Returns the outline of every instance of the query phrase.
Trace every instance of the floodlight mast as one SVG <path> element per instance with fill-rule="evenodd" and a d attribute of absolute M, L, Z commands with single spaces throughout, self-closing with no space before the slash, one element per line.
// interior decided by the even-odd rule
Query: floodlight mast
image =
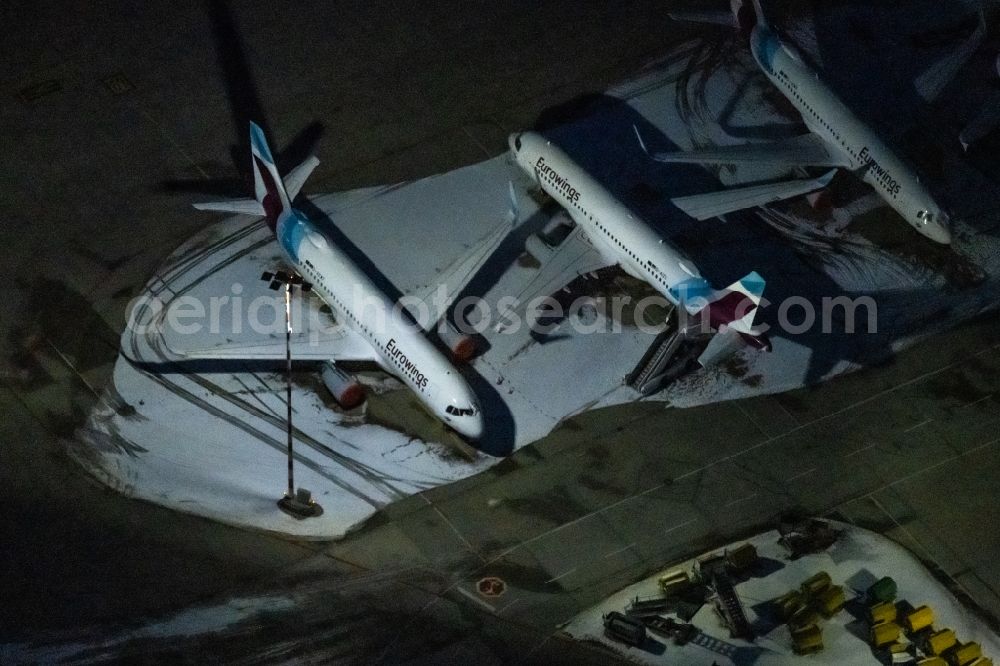
<path fill-rule="evenodd" d="M 295 493 L 293 463 L 294 458 L 293 453 L 292 401 L 292 371 L 290 337 L 292 332 L 291 315 L 291 280 L 285 283 L 286 348 L 286 387 L 287 393 L 286 397 L 287 413 L 287 481 L 288 485 L 286 497 L 290 499 L 294 498 Z"/>

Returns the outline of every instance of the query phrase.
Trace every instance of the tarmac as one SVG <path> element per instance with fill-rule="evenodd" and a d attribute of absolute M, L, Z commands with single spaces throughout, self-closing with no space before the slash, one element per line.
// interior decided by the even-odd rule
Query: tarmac
<path fill-rule="evenodd" d="M 228 144 L 242 146 L 245 115 L 265 109 L 277 144 L 318 118 L 324 123 L 323 162 L 309 187 L 329 191 L 417 178 L 500 154 L 507 132 L 531 125 L 546 108 L 609 87 L 683 38 L 687 29 L 669 21 L 658 2 L 632 2 L 609 5 L 438 3 L 392 16 L 366 3 L 230 10 L 220 1 L 199 6 L 80 8 L 67 15 L 54 5 L 4 9 L 9 39 L 0 80 L 7 97 L 0 126 L 8 150 L 0 209 L 8 228 L 0 253 L 9 274 L 0 331 L 7 342 L 0 370 L 0 483 L 4 489 L 1 644 L 70 644 L 236 597 L 286 595 L 296 608 L 259 616 L 251 625 L 207 636 L 116 641 L 113 655 L 213 655 L 222 659 L 304 657 L 333 661 L 398 661 L 474 655 L 486 664 L 507 660 L 602 662 L 606 655 L 558 638 L 557 626 L 605 596 L 679 559 L 762 529 L 787 510 L 832 516 L 881 532 L 910 548 L 995 625 L 1000 614 L 1000 545 L 994 487 L 999 470 L 1000 332 L 995 314 L 923 342 L 887 363 L 810 390 L 677 411 L 645 402 L 586 414 L 478 476 L 394 503 L 349 537 L 335 544 L 309 544 L 231 528 L 120 497 L 86 478 L 65 450 L 110 375 L 127 304 L 164 257 L 204 222 L 190 210 L 199 180 L 212 187 L 233 174 Z M 503 593 L 489 598 L 476 590 L 486 576 L 503 580 Z M 251 69 L 253 85 L 232 85 Z"/>

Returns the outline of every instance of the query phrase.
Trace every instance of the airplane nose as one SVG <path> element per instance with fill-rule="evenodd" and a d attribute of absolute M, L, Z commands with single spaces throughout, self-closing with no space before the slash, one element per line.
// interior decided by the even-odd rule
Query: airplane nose
<path fill-rule="evenodd" d="M 952 236 L 948 226 L 949 221 L 947 216 L 942 215 L 940 219 L 937 223 L 925 227 L 923 231 L 927 236 L 936 242 L 942 244 L 951 244 L 952 240 Z"/>
<path fill-rule="evenodd" d="M 480 413 L 476 413 L 475 415 L 462 417 L 455 422 L 452 427 L 465 437 L 471 440 L 477 440 L 482 437 L 484 430 L 484 426 L 482 417 Z"/>

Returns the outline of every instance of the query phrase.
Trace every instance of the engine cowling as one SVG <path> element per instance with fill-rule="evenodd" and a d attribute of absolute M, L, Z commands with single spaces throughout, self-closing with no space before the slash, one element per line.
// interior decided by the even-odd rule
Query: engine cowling
<path fill-rule="evenodd" d="M 823 188 L 807 195 L 806 198 L 811 207 L 815 210 L 822 212 L 827 212 L 833 208 L 832 196 L 830 192 L 829 188 Z"/>
<path fill-rule="evenodd" d="M 559 210 L 546 222 L 541 231 L 541 236 L 548 240 L 551 244 L 558 244 L 568 231 L 572 229 L 575 224 L 569 213 L 564 210 Z"/>
<path fill-rule="evenodd" d="M 455 360 L 461 362 L 466 362 L 472 359 L 475 355 L 477 351 L 477 346 L 475 338 L 471 335 L 465 334 L 459 331 L 449 322 L 443 321 L 438 328 L 438 334 L 443 343 L 447 346 Z"/>
<path fill-rule="evenodd" d="M 530 256 L 540 263 L 544 263 L 553 253 L 554 249 L 550 246 L 537 234 L 531 234 L 525 241 L 525 250 Z"/>
<path fill-rule="evenodd" d="M 343 371 L 331 362 L 325 362 L 322 368 L 321 377 L 324 384 L 340 407 L 346 410 L 354 409 L 362 404 L 366 398 L 366 392 L 364 386 L 353 376 Z"/>

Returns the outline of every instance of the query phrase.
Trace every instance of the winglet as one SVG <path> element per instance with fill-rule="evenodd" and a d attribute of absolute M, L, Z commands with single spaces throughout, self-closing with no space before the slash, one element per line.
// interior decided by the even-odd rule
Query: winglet
<path fill-rule="evenodd" d="M 509 194 L 509 217 L 511 226 L 515 225 L 520 218 L 520 214 L 519 205 L 514 186 L 512 181 L 509 181 L 508 196 Z"/>
<path fill-rule="evenodd" d="M 650 155 L 641 133 L 636 124 L 633 124 L 633 128 L 640 147 L 644 153 L 648 156 Z"/>

